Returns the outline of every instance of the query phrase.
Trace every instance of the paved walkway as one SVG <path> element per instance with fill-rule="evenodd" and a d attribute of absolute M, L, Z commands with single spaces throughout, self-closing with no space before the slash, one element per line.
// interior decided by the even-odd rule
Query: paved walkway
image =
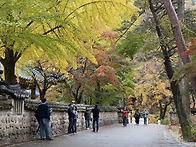
<path fill-rule="evenodd" d="M 56 138 L 55 137 L 53 141 L 43 141 L 39 140 L 18 144 L 9 146 L 12 147 L 188 147 L 188 145 L 174 141 L 173 137 L 171 135 L 166 127 L 167 126 L 153 124 L 147 125 L 148 126 L 141 124 L 139 125 L 131 124 L 126 127 L 122 127 L 121 125 L 114 125 L 100 128 L 100 132 L 96 133 L 92 132 L 92 130 L 87 130 L 81 131 L 76 134 L 68 135 L 66 135 Z"/>

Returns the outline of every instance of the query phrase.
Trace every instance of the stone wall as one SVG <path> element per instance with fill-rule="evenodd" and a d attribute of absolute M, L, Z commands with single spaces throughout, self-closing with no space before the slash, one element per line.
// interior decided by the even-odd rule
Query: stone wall
<path fill-rule="evenodd" d="M 177 112 L 169 112 L 169 121 L 171 121 L 171 124 L 174 125 L 179 124 L 179 120 L 178 117 Z M 192 111 L 193 110 L 192 108 L 191 113 L 190 118 L 192 122 L 192 123 L 196 124 L 196 111 Z"/>
<path fill-rule="evenodd" d="M 171 125 L 175 125 L 180 123 L 179 122 L 178 116 L 176 112 L 169 112 L 169 120 L 171 123 Z"/>
<path fill-rule="evenodd" d="M 12 110 L 13 109 L 0 109 L 0 147 L 1 145 L 12 144 L 18 142 L 28 141 L 41 138 L 39 136 L 38 123 L 34 115 L 34 113 L 37 107 L 40 103 L 40 101 L 34 100 L 25 100 L 25 104 L 24 111 L 22 115 L 13 115 Z M 52 102 L 47 102 L 48 106 L 53 109 L 51 116 L 50 126 L 51 130 L 51 136 L 53 137 L 66 134 L 67 133 L 68 123 L 68 113 L 67 115 L 68 104 L 64 103 Z M 117 109 L 113 107 L 109 107 L 101 106 L 100 109 L 100 126 L 109 125 L 118 123 L 118 109 Z M 77 130 L 80 130 L 85 129 L 84 113 L 86 105 L 76 105 L 78 109 L 79 117 L 77 121 Z M 92 108 L 92 105 L 88 107 Z"/>

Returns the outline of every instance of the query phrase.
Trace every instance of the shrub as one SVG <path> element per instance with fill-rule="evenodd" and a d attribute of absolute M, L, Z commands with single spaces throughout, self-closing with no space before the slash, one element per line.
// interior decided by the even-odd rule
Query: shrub
<path fill-rule="evenodd" d="M 149 114 L 148 117 L 148 123 L 151 124 L 157 124 L 158 119 L 157 121 L 155 114 Z"/>
<path fill-rule="evenodd" d="M 169 123 L 169 118 L 167 117 L 161 120 L 161 124 L 166 125 L 170 124 Z"/>

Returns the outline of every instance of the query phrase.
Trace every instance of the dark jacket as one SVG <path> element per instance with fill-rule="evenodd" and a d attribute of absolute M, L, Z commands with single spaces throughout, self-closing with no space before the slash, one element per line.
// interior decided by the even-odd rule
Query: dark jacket
<path fill-rule="evenodd" d="M 70 107 L 69 106 L 68 111 L 69 118 L 74 118 L 75 115 L 74 115 L 72 107 Z"/>
<path fill-rule="evenodd" d="M 41 104 L 38 106 L 35 116 L 36 114 L 36 118 L 39 118 L 37 119 L 42 118 L 48 118 L 49 121 L 50 119 L 50 113 L 49 108 L 47 104 Z"/>
<path fill-rule="evenodd" d="M 99 117 L 99 112 L 100 112 L 99 108 L 94 108 L 93 110 L 92 108 L 93 115 L 93 119 L 98 119 Z"/>
<path fill-rule="evenodd" d="M 140 112 L 136 111 L 134 115 L 134 119 L 135 117 L 136 119 L 141 117 L 141 116 Z"/>
<path fill-rule="evenodd" d="M 86 110 L 84 113 L 85 117 L 85 120 L 90 120 L 91 118 L 91 114 L 90 110 Z"/>

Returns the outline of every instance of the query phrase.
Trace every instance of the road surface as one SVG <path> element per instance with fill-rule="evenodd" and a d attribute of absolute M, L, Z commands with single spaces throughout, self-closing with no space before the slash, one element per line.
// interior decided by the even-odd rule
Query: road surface
<path fill-rule="evenodd" d="M 114 125 L 105 127 L 101 127 L 99 132 L 92 132 L 92 130 L 87 130 L 81 131 L 76 134 L 66 135 L 55 138 L 54 139 L 53 141 L 39 140 L 23 143 L 9 146 L 12 147 L 188 147 L 188 145 L 186 144 L 180 143 L 174 140 L 172 136 L 169 132 L 167 127 L 162 125 L 152 124 L 147 125 L 139 124 L 141 125 L 130 124 L 126 127 L 122 127 L 119 123 L 118 125 Z"/>

